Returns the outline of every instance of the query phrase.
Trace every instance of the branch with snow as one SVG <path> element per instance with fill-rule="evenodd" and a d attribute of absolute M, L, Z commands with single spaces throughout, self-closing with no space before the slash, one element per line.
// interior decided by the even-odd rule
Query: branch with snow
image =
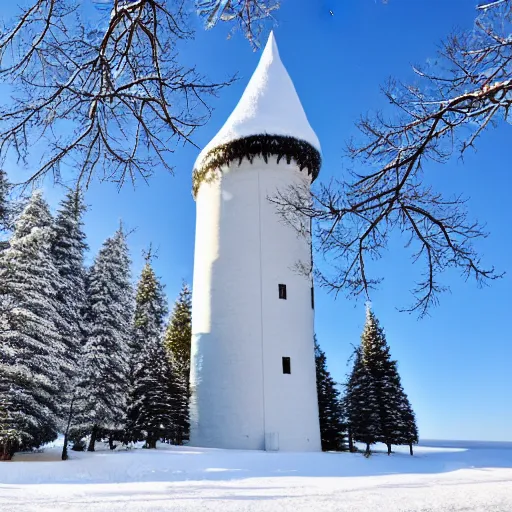
<path fill-rule="evenodd" d="M 473 33 L 453 34 L 443 45 L 435 69 L 414 68 L 418 83 L 405 85 L 392 79 L 383 91 L 391 106 L 391 117 L 376 113 L 362 118 L 358 124 L 361 137 L 349 144 L 348 154 L 365 172 L 351 172 L 352 181 L 338 180 L 322 186 L 315 192 L 313 205 L 305 207 L 296 201 L 294 192 L 283 193 L 275 200 L 284 211 L 293 209 L 316 220 L 316 233 L 319 251 L 331 265 L 331 272 L 318 273 L 318 280 L 333 292 L 367 296 L 380 281 L 380 277 L 372 275 L 369 261 L 380 258 L 389 244 L 392 233 L 397 231 L 406 237 L 406 247 L 412 250 L 412 260 L 423 265 L 422 275 L 413 289 L 414 303 L 405 310 L 425 315 L 438 301 L 439 293 L 445 290 L 440 275 L 449 268 L 459 269 L 466 278 L 473 277 L 480 285 L 501 276 L 493 268 L 484 266 L 474 245 L 475 241 L 486 236 L 482 226 L 468 217 L 464 197 L 445 198 L 426 184 L 423 172 L 427 166 L 448 162 L 454 154 L 464 155 L 467 150 L 474 147 L 483 131 L 500 122 L 509 121 L 512 104 L 512 0 L 489 3 L 489 9 L 479 10 Z"/>
<path fill-rule="evenodd" d="M 180 41 L 193 36 L 187 25 L 182 2 L 169 2 L 165 0 L 114 0 L 100 3 L 106 8 L 100 28 L 90 27 L 83 17 L 80 5 L 71 0 L 33 0 L 31 7 L 21 11 L 13 27 L 0 37 L 0 79 L 13 86 L 13 98 L 0 107 L 0 150 L 3 155 L 13 149 L 21 159 L 26 158 L 32 146 L 43 138 L 48 149 L 39 168 L 28 181 L 32 182 L 49 174 L 59 181 L 63 165 L 74 169 L 76 179 L 87 184 L 97 170 L 101 179 L 112 180 L 121 186 L 126 180 L 145 179 L 159 166 L 171 171 L 174 142 L 192 143 L 191 135 L 196 127 L 205 123 L 211 113 L 206 98 L 231 81 L 210 82 L 200 75 L 193 66 L 185 66 L 180 62 L 177 47 Z"/>

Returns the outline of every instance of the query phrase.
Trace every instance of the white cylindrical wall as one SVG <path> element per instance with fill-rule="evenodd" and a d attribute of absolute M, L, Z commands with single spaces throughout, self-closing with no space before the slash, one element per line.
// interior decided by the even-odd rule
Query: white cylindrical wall
<path fill-rule="evenodd" d="M 256 158 L 252 164 L 244 160 L 240 166 L 233 165 L 212 182 L 201 184 L 197 196 L 196 236 L 193 290 L 191 385 L 191 445 L 245 449 L 264 449 L 266 438 L 278 443 L 278 449 L 298 451 L 320 450 L 320 441 L 314 357 L 314 312 L 311 300 L 311 278 L 298 270 L 300 264 L 308 266 L 311 260 L 311 242 L 285 223 L 268 198 L 292 185 L 302 187 L 310 181 L 306 171 L 301 172 L 294 163 L 276 162 L 275 158 L 266 163 Z M 292 374 L 283 374 L 282 357 L 290 357 Z M 278 284 L 286 284 L 287 300 L 279 299 Z"/>

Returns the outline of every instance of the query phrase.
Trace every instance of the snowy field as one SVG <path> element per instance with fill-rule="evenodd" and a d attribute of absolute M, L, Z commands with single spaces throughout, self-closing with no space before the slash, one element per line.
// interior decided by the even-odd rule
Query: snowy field
<path fill-rule="evenodd" d="M 411 457 L 402 451 L 391 456 L 379 453 L 367 460 L 362 455 L 325 453 L 305 454 L 252 452 L 160 447 L 157 451 L 137 450 L 109 452 L 105 449 L 92 454 L 71 452 L 73 459 L 66 462 L 59 461 L 60 449 L 57 445 L 37 454 L 18 454 L 12 462 L 0 463 L 0 512 L 59 511 L 121 511 L 125 512 L 172 511 L 224 512 L 237 511 L 299 512 L 303 511 L 398 512 L 477 511 L 512 512 L 512 443 L 479 443 L 433 442 L 417 447 L 415 457 Z"/>

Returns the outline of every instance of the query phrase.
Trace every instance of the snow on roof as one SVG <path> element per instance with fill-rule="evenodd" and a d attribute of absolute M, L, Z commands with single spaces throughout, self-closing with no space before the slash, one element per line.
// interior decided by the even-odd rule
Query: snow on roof
<path fill-rule="evenodd" d="M 309 123 L 292 81 L 280 58 L 274 35 L 272 31 L 258 65 L 236 107 L 222 128 L 201 152 L 196 161 L 195 165 L 196 169 L 200 167 L 205 156 L 213 148 L 237 139 L 260 134 L 290 136 L 307 142 L 320 152 L 320 143 L 318 138 Z"/>

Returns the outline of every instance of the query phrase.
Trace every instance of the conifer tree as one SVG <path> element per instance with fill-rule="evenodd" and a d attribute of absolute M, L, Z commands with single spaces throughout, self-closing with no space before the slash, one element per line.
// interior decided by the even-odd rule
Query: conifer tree
<path fill-rule="evenodd" d="M 320 348 L 315 335 L 315 352 L 316 376 L 320 426 L 322 448 L 324 451 L 333 450 L 337 451 L 346 450 L 346 426 L 343 420 L 343 410 L 339 392 L 336 388 L 336 384 L 327 368 L 325 353 Z"/>
<path fill-rule="evenodd" d="M 409 446 L 411 456 L 414 454 L 413 449 L 413 445 L 418 443 L 419 439 L 418 430 L 416 422 L 415 415 L 406 393 L 402 391 L 399 406 L 400 421 L 398 429 L 398 435 L 397 444 L 403 444 Z"/>
<path fill-rule="evenodd" d="M 167 313 L 167 306 L 163 291 L 163 287 L 156 277 L 149 260 L 149 255 L 137 286 L 133 336 L 134 340 L 133 346 L 137 351 L 133 356 L 135 361 L 133 377 L 133 385 L 131 393 L 128 414 L 129 423 L 128 432 L 130 440 L 146 440 L 145 448 L 156 448 L 156 442 L 162 438 L 169 438 L 172 434 L 174 427 L 173 422 L 172 385 L 170 364 L 167 359 L 163 344 L 163 335 L 164 319 Z"/>
<path fill-rule="evenodd" d="M 11 188 L 7 178 L 7 174 L 4 170 L 0 169 L 0 231 L 4 231 L 8 229 L 10 213 L 9 193 Z"/>
<path fill-rule="evenodd" d="M 350 427 L 354 432 L 354 440 L 367 443 L 367 452 L 369 448 L 368 441 L 361 439 L 361 425 L 365 426 L 370 425 L 373 436 L 367 436 L 367 439 L 373 438 L 373 442 L 379 442 L 386 443 L 389 455 L 393 444 L 407 444 L 412 448 L 413 443 L 417 442 L 417 429 L 415 423 L 414 414 L 402 386 L 397 367 L 397 362 L 392 360 L 384 332 L 373 312 L 368 306 L 366 314 L 366 320 L 361 339 L 361 346 L 357 351 L 353 371 L 347 387 L 346 401 Z M 357 385 L 363 381 L 365 385 Z M 362 434 L 368 433 L 363 429 Z M 371 419 L 369 413 L 371 407 Z"/>
<path fill-rule="evenodd" d="M 366 453 L 370 454 L 370 445 L 377 443 L 380 430 L 380 418 L 378 412 L 378 404 L 374 382 L 370 373 L 367 367 L 364 363 L 362 347 L 358 347 L 355 352 L 353 368 L 347 383 L 345 392 L 344 403 L 348 426 L 350 447 L 353 441 L 364 443 L 366 444 Z"/>
<path fill-rule="evenodd" d="M 73 414 L 74 395 L 79 374 L 79 366 L 80 356 L 84 341 L 84 328 L 82 320 L 85 306 L 85 278 L 84 253 L 87 248 L 85 237 L 82 227 L 85 208 L 82 195 L 79 190 L 70 190 L 61 204 L 55 222 L 53 246 L 53 255 L 60 277 L 57 296 L 61 321 L 59 327 L 66 348 L 67 366 L 67 376 L 62 405 L 63 417 L 67 418 L 66 426 L 71 425 Z M 68 428 L 64 429 L 63 459 L 67 459 Z"/>
<path fill-rule="evenodd" d="M 0 433 L 0 452 L 6 460 L 18 449 L 38 446 L 55 438 L 59 429 L 61 389 L 66 379 L 65 369 L 66 364 L 64 343 L 57 327 L 60 323 L 57 291 L 60 285 L 58 270 L 54 264 L 52 252 L 53 221 L 47 204 L 39 192 L 34 192 L 15 225 L 9 248 L 0 253 L 0 395 L 2 399 L 2 429 Z"/>
<path fill-rule="evenodd" d="M 121 227 L 113 237 L 107 239 L 100 250 L 89 273 L 87 281 L 87 300 L 85 320 L 86 330 L 86 340 L 84 348 L 84 360 L 78 392 L 76 407 L 79 412 L 77 422 L 90 436 L 88 451 L 94 451 L 96 440 L 108 434 L 111 448 L 115 436 L 124 429 L 127 396 L 129 388 L 129 376 L 130 340 L 132 333 L 133 309 L 133 292 L 130 280 L 130 260 L 125 235 Z"/>
<path fill-rule="evenodd" d="M 174 305 L 171 317 L 165 333 L 164 343 L 171 365 L 173 380 L 173 404 L 176 430 L 172 441 L 176 444 L 181 444 L 189 437 L 189 387 L 190 365 L 191 335 L 192 331 L 191 322 L 192 309 L 191 300 L 191 291 L 187 284 L 183 283 L 179 296 Z"/>

